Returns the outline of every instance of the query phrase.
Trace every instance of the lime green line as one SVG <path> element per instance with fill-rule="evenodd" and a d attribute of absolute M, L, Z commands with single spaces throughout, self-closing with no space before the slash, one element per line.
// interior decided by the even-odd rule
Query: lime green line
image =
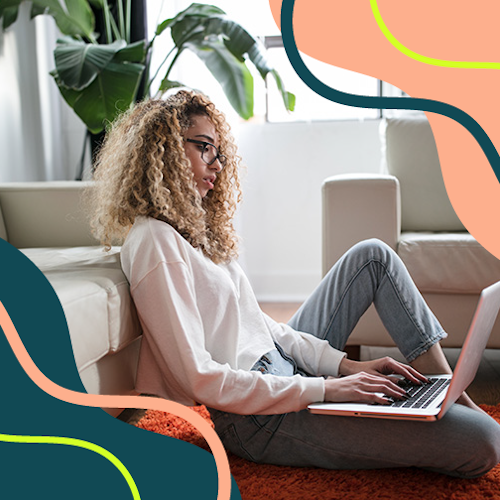
<path fill-rule="evenodd" d="M 398 50 L 407 56 L 420 62 L 431 65 L 445 67 L 456 68 L 479 69 L 500 69 L 500 63 L 492 62 L 479 62 L 457 61 L 446 60 L 431 58 L 417 53 L 409 49 L 399 42 L 392 34 L 387 27 L 380 13 L 376 0 L 370 0 L 372 11 L 376 21 L 380 29 L 388 41 Z"/>
<path fill-rule="evenodd" d="M 127 482 L 132 494 L 134 500 L 140 500 L 140 495 L 136 485 L 130 473 L 120 460 L 111 453 L 98 445 L 82 440 L 73 438 L 49 436 L 24 436 L 0 434 L 0 441 L 13 443 L 32 444 L 56 444 L 73 446 L 83 448 L 94 452 L 102 456 L 112 463 L 120 472 Z"/>

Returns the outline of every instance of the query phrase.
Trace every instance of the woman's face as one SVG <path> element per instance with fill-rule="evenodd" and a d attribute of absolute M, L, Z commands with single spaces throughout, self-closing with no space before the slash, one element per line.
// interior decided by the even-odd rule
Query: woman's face
<path fill-rule="evenodd" d="M 195 115 L 191 118 L 192 124 L 187 130 L 184 139 L 184 143 L 185 153 L 191 164 L 197 189 L 202 198 L 206 196 L 210 189 L 213 189 L 217 174 L 222 170 L 222 166 L 217 158 L 210 166 L 202 157 L 205 148 L 212 148 L 196 142 L 188 142 L 188 140 L 199 141 L 209 143 L 217 148 L 219 147 L 219 138 L 214 125 L 206 115 Z M 208 151 L 204 156 L 209 157 Z"/>

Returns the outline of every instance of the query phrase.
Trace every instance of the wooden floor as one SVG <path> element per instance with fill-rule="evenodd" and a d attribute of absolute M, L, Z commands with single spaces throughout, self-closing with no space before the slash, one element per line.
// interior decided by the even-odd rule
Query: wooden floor
<path fill-rule="evenodd" d="M 476 377 L 467 392 L 477 404 L 482 404 L 495 405 L 500 403 L 500 350 L 486 350 L 484 355 Z M 287 322 L 293 315 L 298 308 L 300 304 L 292 303 L 261 303 L 262 310 L 278 322 Z M 403 361 L 402 356 L 396 348 L 371 347 L 364 346 L 361 350 L 361 359 L 372 359 L 388 355 Z M 445 354 L 451 366 L 454 367 L 458 359 L 460 353 L 460 349 L 444 349 Z"/>

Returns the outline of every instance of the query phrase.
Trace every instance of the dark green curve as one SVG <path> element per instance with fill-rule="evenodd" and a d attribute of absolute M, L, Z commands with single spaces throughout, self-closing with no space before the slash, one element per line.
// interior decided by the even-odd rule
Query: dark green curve
<path fill-rule="evenodd" d="M 315 92 L 328 100 L 352 107 L 383 109 L 395 109 L 428 111 L 446 116 L 458 122 L 470 132 L 479 144 L 487 158 L 499 183 L 500 183 L 500 157 L 495 147 L 489 137 L 480 125 L 469 115 L 460 109 L 449 104 L 434 100 L 408 97 L 377 97 L 351 94 L 340 91 L 326 85 L 315 77 L 303 62 L 296 45 L 293 29 L 293 15 L 295 0 L 283 0 L 281 11 L 281 28 L 284 47 L 291 64 L 295 71 L 305 84 Z"/>

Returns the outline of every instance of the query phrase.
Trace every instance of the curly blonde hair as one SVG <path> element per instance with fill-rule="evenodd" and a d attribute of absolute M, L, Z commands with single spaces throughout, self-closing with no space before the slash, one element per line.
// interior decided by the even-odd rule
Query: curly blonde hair
<path fill-rule="evenodd" d="M 91 223 L 95 236 L 108 248 L 113 244 L 121 244 L 138 216 L 149 216 L 166 222 L 172 226 L 195 248 L 201 248 L 204 254 L 216 263 L 227 262 L 237 256 L 237 239 L 232 222 L 237 204 L 240 200 L 241 194 L 238 172 L 241 160 L 237 154 L 233 138 L 224 116 L 205 95 L 195 92 L 182 90 L 164 100 L 145 100 L 120 116 L 113 124 L 107 135 L 96 162 L 95 183 L 88 195 L 91 212 Z M 227 159 L 225 167 L 218 175 L 213 189 L 202 199 L 196 188 L 190 163 L 184 151 L 184 134 L 192 124 L 192 117 L 206 114 L 214 126 L 219 138 L 219 150 Z"/>

